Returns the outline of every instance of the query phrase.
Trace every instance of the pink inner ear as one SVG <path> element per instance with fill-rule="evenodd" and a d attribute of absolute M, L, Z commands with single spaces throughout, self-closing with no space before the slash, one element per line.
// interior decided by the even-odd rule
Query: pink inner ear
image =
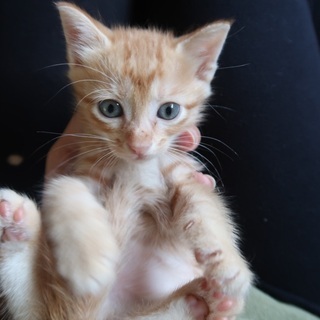
<path fill-rule="evenodd" d="M 103 33 L 99 28 L 99 22 L 91 18 L 84 13 L 79 9 L 71 5 L 65 5 L 61 6 L 58 6 L 66 39 L 67 44 L 68 58 L 70 62 L 74 62 L 78 63 L 82 61 L 86 56 L 96 48 L 103 46 L 104 47 L 109 44 L 108 38 Z"/>
<path fill-rule="evenodd" d="M 215 67 L 217 66 L 217 60 L 221 50 L 221 44 L 216 40 L 205 44 L 204 49 L 205 50 L 200 51 L 198 55 L 198 60 L 200 61 L 200 65 L 198 67 L 196 74 L 197 77 L 202 80 L 209 81 L 211 80 L 215 71 Z"/>
<path fill-rule="evenodd" d="M 215 70 L 213 70 L 214 63 L 208 58 L 202 62 L 198 68 L 197 73 L 196 71 L 196 76 L 201 80 L 207 81 L 212 79 L 207 79 L 212 77 L 211 76 Z"/>
<path fill-rule="evenodd" d="M 211 81 L 213 77 L 216 70 L 217 65 L 217 61 L 222 49 L 227 35 L 230 28 L 230 23 L 214 23 L 196 32 L 191 34 L 190 37 L 183 38 L 182 42 L 182 46 L 185 53 L 192 57 L 193 61 L 197 68 L 196 75 L 199 79 L 209 82 Z"/>
<path fill-rule="evenodd" d="M 69 54 L 69 59 L 72 59 L 72 62 L 76 64 L 81 64 L 82 61 L 81 60 L 77 51 L 77 44 L 78 46 L 80 42 L 81 44 L 80 38 L 81 34 L 79 30 L 73 26 L 71 25 L 69 25 L 67 30 L 68 34 L 67 42 Z"/>
<path fill-rule="evenodd" d="M 78 41 L 79 43 L 80 36 L 80 32 L 77 28 L 70 24 L 67 27 L 68 39 L 70 43 L 70 45 L 74 46 Z"/>

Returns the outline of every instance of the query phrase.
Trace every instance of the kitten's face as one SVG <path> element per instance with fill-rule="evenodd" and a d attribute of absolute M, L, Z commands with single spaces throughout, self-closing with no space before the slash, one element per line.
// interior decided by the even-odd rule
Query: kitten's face
<path fill-rule="evenodd" d="M 211 93 L 210 82 L 216 69 L 216 62 L 229 28 L 229 24 L 221 23 L 209 26 L 192 34 L 179 38 L 152 30 L 130 29 L 108 29 L 72 5 L 61 3 L 59 7 L 66 37 L 70 69 L 69 76 L 73 84 L 78 102 L 77 111 L 81 113 L 85 123 L 84 132 L 104 137 L 109 150 L 117 157 L 127 160 L 141 160 L 159 155 L 175 147 L 177 137 L 188 128 L 200 121 L 204 101 Z"/>

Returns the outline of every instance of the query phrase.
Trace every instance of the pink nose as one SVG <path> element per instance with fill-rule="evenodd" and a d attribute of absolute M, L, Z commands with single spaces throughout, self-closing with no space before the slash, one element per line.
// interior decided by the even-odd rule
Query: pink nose
<path fill-rule="evenodd" d="M 150 147 L 150 145 L 134 145 L 128 144 L 129 149 L 135 154 L 139 156 L 142 156 L 146 154 Z"/>

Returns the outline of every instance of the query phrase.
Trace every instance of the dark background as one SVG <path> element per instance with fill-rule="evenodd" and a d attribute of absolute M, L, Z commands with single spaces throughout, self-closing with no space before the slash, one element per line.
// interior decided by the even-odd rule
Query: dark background
<path fill-rule="evenodd" d="M 204 138 L 203 142 L 210 144 L 219 161 L 211 153 L 198 149 L 213 162 L 207 165 L 216 177 L 219 187 L 236 213 L 236 219 L 241 227 L 243 238 L 242 248 L 258 277 L 258 286 L 278 299 L 295 304 L 320 315 L 320 84 L 319 34 L 320 30 L 320 1 L 286 0 L 203 0 L 189 1 L 95 0 L 75 2 L 108 25 L 119 24 L 147 26 L 149 25 L 173 29 L 178 34 L 217 19 L 235 19 L 220 61 L 220 68 L 213 83 L 215 95 L 210 102 L 214 107 L 201 131 L 204 135 L 216 138 L 222 142 Z M 42 132 L 61 133 L 72 113 L 72 100 L 66 77 L 66 66 L 54 66 L 65 62 L 65 46 L 57 10 L 51 0 L 1 0 L 1 56 L 0 159 L 0 183 L 38 198 L 42 185 L 45 154 L 57 135 Z M 11 166 L 7 160 L 12 153 L 24 157 L 20 166 Z"/>

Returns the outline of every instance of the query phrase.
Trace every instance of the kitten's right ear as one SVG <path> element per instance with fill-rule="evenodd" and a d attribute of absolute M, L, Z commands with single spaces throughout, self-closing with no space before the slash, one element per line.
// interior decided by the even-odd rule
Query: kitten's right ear
<path fill-rule="evenodd" d="M 67 51 L 68 61 L 72 63 L 83 63 L 95 49 L 106 49 L 112 44 L 106 34 L 107 31 L 111 33 L 111 31 L 78 7 L 70 3 L 64 2 L 58 2 L 56 5 L 59 11 L 67 46 Z"/>
<path fill-rule="evenodd" d="M 177 49 L 185 55 L 190 57 L 193 64 L 196 69 L 196 76 L 200 79 L 210 83 L 217 68 L 217 62 L 223 47 L 232 23 L 232 21 L 217 21 L 193 32 L 185 35 L 177 39 L 178 41 Z"/>

